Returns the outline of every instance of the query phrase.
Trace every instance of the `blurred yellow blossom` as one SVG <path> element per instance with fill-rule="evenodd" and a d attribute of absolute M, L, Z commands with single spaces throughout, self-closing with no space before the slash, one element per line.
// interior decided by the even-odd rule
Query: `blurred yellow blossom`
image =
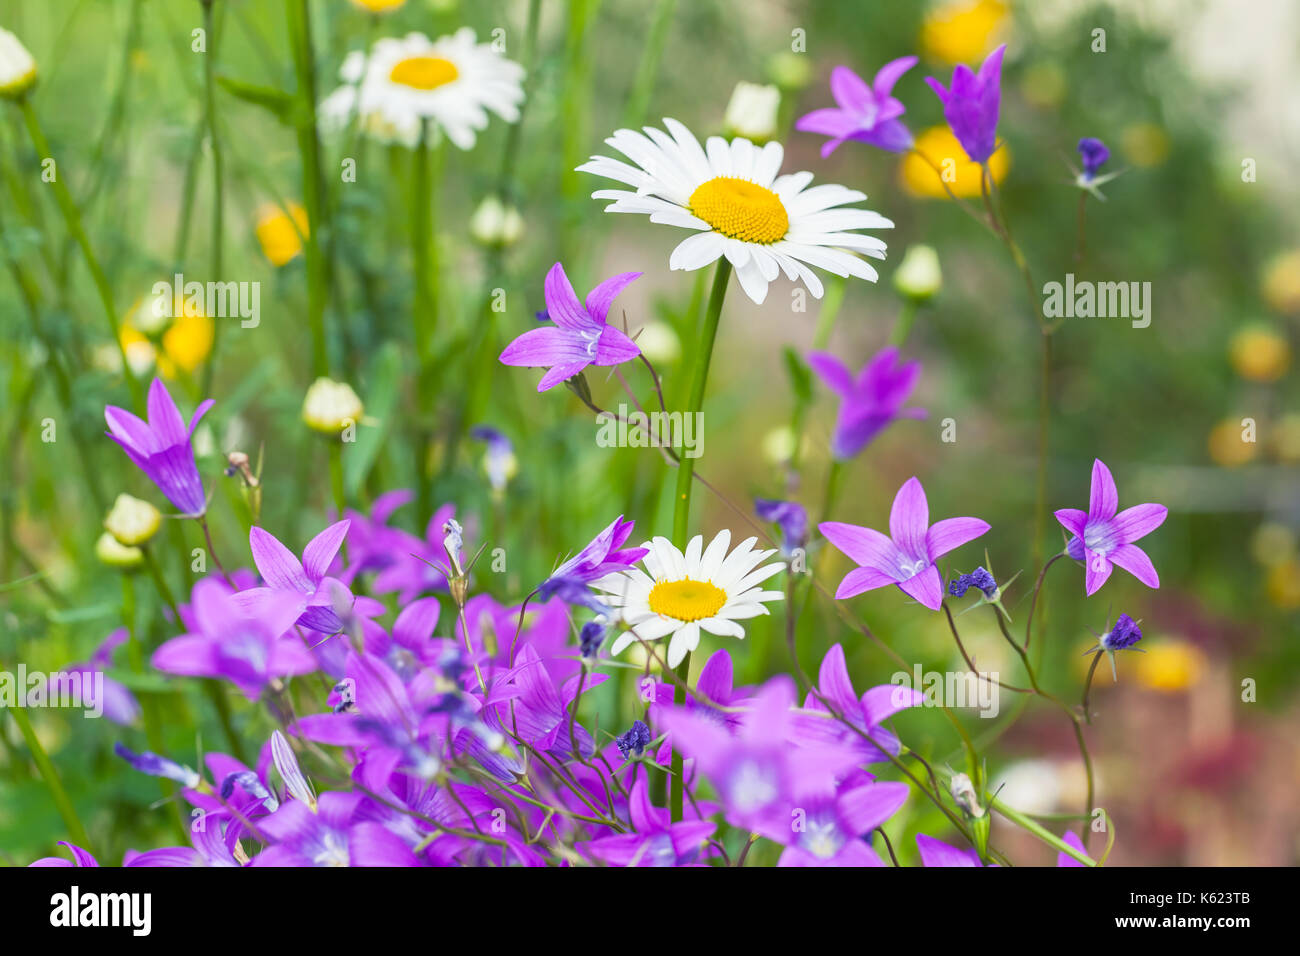
<path fill-rule="evenodd" d="M 1241 329 L 1233 335 L 1229 347 L 1229 358 L 1234 369 L 1242 378 L 1257 382 L 1274 382 L 1285 374 L 1290 362 L 1290 347 L 1285 337 L 1272 327 L 1261 323 L 1254 323 Z"/>
<path fill-rule="evenodd" d="M 123 493 L 118 495 L 111 509 L 104 520 L 104 528 L 121 544 L 130 547 L 136 547 L 149 541 L 157 531 L 161 522 L 161 515 L 157 508 L 147 501 Z"/>
<path fill-rule="evenodd" d="M 1208 450 L 1212 461 L 1221 466 L 1230 467 L 1244 464 L 1254 459 L 1259 451 L 1257 442 L 1244 440 L 1244 427 L 1239 419 L 1228 419 L 1221 422 L 1212 429 L 1207 440 Z"/>
<path fill-rule="evenodd" d="M 970 63 L 981 60 L 996 45 L 995 41 L 1008 18 L 1008 4 L 1003 0 L 957 0 L 933 7 L 926 15 L 922 27 L 920 40 L 922 51 L 927 57 L 951 63 Z"/>
<path fill-rule="evenodd" d="M 1269 307 L 1282 314 L 1300 314 L 1300 249 L 1293 249 L 1273 257 L 1264 267 L 1262 278 L 1262 295 Z"/>
<path fill-rule="evenodd" d="M 1288 526 L 1274 522 L 1265 522 L 1258 527 L 1252 536 L 1250 546 L 1252 557 L 1260 564 L 1266 567 L 1271 567 L 1293 558 L 1295 554 L 1296 540 L 1295 532 Z"/>
<path fill-rule="evenodd" d="M 932 165 L 912 152 L 904 154 L 900 168 L 900 179 L 904 188 L 915 196 L 933 198 L 946 198 L 947 194 L 940 179 L 941 174 L 948 176 L 947 185 L 954 195 L 964 198 L 981 196 L 981 169 L 979 164 L 970 161 L 961 145 L 947 126 L 936 126 L 925 130 L 916 137 L 914 149 L 930 159 Z M 1003 145 L 989 158 L 989 167 L 995 183 L 999 184 L 1004 180 L 1010 164 L 1009 150 Z"/>
<path fill-rule="evenodd" d="M 259 211 L 255 230 L 258 241 L 266 258 L 276 267 L 283 266 L 302 252 L 302 238 L 308 234 L 309 224 L 306 212 L 298 203 L 288 202 L 288 216 L 280 206 L 272 204 L 263 206 Z"/>
<path fill-rule="evenodd" d="M 1145 649 L 1147 653 L 1133 656 L 1136 668 L 1136 680 L 1150 689 L 1166 692 L 1177 692 L 1189 689 L 1198 683 L 1205 668 L 1205 655 L 1195 646 L 1185 641 L 1177 640 L 1164 640 Z"/>
<path fill-rule="evenodd" d="M 366 12 L 376 14 L 382 14 L 394 11 L 403 6 L 406 0 L 351 0 L 354 6 Z"/>
<path fill-rule="evenodd" d="M 1293 412 L 1282 416 L 1278 421 L 1273 430 L 1273 444 L 1274 452 L 1281 461 L 1289 463 L 1300 462 L 1300 413 Z"/>
<path fill-rule="evenodd" d="M 1057 64 L 1045 61 L 1033 64 L 1025 69 L 1020 86 L 1020 93 L 1027 102 L 1041 108 L 1052 108 L 1060 105 L 1064 99 L 1067 88 L 1067 81 L 1065 73 Z"/>
<path fill-rule="evenodd" d="M 1120 138 L 1121 151 L 1127 160 L 1136 166 L 1143 167 L 1157 166 L 1164 162 L 1169 152 L 1169 139 L 1164 130 L 1155 124 L 1143 122 L 1131 124 L 1122 130 Z"/>
<path fill-rule="evenodd" d="M 1292 558 L 1275 565 L 1269 570 L 1266 581 L 1267 594 L 1274 605 L 1284 610 L 1293 610 L 1300 607 L 1300 560 Z"/>

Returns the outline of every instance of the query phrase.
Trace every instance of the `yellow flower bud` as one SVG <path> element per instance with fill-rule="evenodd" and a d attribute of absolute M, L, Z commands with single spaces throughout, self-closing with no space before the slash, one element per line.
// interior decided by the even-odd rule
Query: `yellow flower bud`
<path fill-rule="evenodd" d="M 338 436 L 348 425 L 354 425 L 360 420 L 364 410 L 362 401 L 348 384 L 334 381 L 325 377 L 320 377 L 308 388 L 302 409 L 302 420 L 312 429 L 323 434 Z"/>
<path fill-rule="evenodd" d="M 111 533 L 104 531 L 97 540 L 95 547 L 95 553 L 98 559 L 107 566 L 126 570 L 137 567 L 143 563 L 143 552 L 138 548 L 121 544 Z"/>
<path fill-rule="evenodd" d="M 119 494 L 104 521 L 104 528 L 121 544 L 130 547 L 144 544 L 154 536 L 160 526 L 161 515 L 158 509 L 149 502 L 124 494 Z"/>

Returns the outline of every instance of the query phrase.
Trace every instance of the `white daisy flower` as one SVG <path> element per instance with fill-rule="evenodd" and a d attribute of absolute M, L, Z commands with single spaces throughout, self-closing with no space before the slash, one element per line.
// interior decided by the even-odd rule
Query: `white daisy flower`
<path fill-rule="evenodd" d="M 382 38 L 368 52 L 354 51 L 345 58 L 339 73 L 345 84 L 324 100 L 319 109 L 325 124 L 337 126 L 355 112 L 364 130 L 380 138 L 411 145 L 418 139 L 422 119 L 429 118 L 460 149 L 472 149 L 478 131 L 487 128 L 489 111 L 512 123 L 519 119 L 519 105 L 523 100 L 523 67 L 497 53 L 489 43 L 477 44 L 475 32 L 467 27 L 433 41 L 415 31 L 402 38 Z"/>
<path fill-rule="evenodd" d="M 855 276 L 875 282 L 877 271 L 855 253 L 883 260 L 886 242 L 854 230 L 892 227 L 894 223 L 873 211 L 845 206 L 867 198 L 863 193 L 829 183 L 809 188 L 813 173 L 801 172 L 778 175 L 785 154 L 782 145 L 773 141 L 760 148 L 745 138 L 710 137 L 704 148 L 681 122 L 666 118 L 663 122 L 669 133 L 647 126 L 644 133 L 622 128 L 604 141 L 636 164 L 597 155 L 577 169 L 630 185 L 636 190 L 611 189 L 594 192 L 593 198 L 614 200 L 605 211 L 649 214 L 651 221 L 698 231 L 678 245 L 670 257 L 670 268 L 694 271 L 726 255 L 747 295 L 756 303 L 764 302 L 769 284 L 782 272 L 791 280 L 801 279 L 816 298 L 822 297 L 824 287 L 809 265 L 840 276 Z"/>
<path fill-rule="evenodd" d="M 702 536 L 692 538 L 684 554 L 663 536 L 642 545 L 650 551 L 643 560 L 644 570 L 633 568 L 604 577 L 592 585 L 607 594 L 605 601 L 629 628 L 612 644 L 611 653 L 617 655 L 636 640 L 656 640 L 671 634 L 666 663 L 674 668 L 699 645 L 701 631 L 744 639 L 745 631 L 738 621 L 769 613 L 763 602 L 783 599 L 783 592 L 762 590 L 758 586 L 785 566 L 779 562 L 757 567 L 775 551 L 753 549 L 757 538 L 749 537 L 728 554 L 732 534 L 723 529 L 705 549 Z"/>

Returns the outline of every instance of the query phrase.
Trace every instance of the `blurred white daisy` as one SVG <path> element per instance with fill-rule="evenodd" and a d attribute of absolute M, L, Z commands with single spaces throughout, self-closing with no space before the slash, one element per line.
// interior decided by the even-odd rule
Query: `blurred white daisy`
<path fill-rule="evenodd" d="M 477 44 L 475 32 L 467 27 L 433 41 L 415 31 L 402 38 L 380 38 L 368 52 L 354 51 L 345 58 L 339 73 L 345 84 L 320 103 L 320 116 L 327 126 L 340 127 L 356 114 L 362 129 L 379 139 L 411 145 L 418 141 L 422 119 L 429 118 L 459 149 L 472 149 L 478 131 L 487 128 L 490 111 L 508 122 L 518 121 L 524 68 L 497 53 L 489 43 Z"/>
<path fill-rule="evenodd" d="M 773 141 L 760 148 L 745 138 L 710 137 L 703 149 L 694 135 L 678 120 L 664 119 L 668 133 L 648 126 L 643 133 L 621 128 L 605 141 L 633 163 L 597 155 L 577 169 L 620 182 L 636 190 L 610 189 L 593 192 L 593 198 L 614 200 L 605 211 L 649 214 L 651 221 L 697 231 L 677 246 L 670 257 L 670 268 L 694 271 L 726 255 L 747 295 L 756 303 L 764 302 L 769 284 L 783 271 L 790 280 L 801 279 L 816 298 L 823 294 L 822 284 L 809 265 L 840 276 L 855 276 L 875 282 L 878 273 L 856 253 L 883 260 L 886 242 L 855 230 L 892 227 L 894 223 L 875 212 L 846 206 L 866 198 L 865 194 L 829 183 L 809 188 L 812 172 L 778 175 L 785 154 L 782 145 Z"/>
<path fill-rule="evenodd" d="M 615 656 L 636 640 L 652 641 L 671 635 L 667 656 L 667 664 L 674 668 L 699 645 L 701 630 L 717 635 L 744 638 L 745 631 L 738 621 L 769 613 L 763 602 L 783 599 L 783 592 L 761 590 L 759 585 L 784 567 L 781 562 L 758 566 L 775 551 L 753 549 L 757 538 L 747 538 L 728 554 L 731 532 L 722 530 L 705 549 L 702 536 L 693 537 L 684 553 L 662 536 L 642 545 L 650 551 L 643 559 L 644 571 L 636 567 L 604 577 L 592 585 L 607 594 L 605 601 L 631 630 L 621 633 L 610 649 Z"/>

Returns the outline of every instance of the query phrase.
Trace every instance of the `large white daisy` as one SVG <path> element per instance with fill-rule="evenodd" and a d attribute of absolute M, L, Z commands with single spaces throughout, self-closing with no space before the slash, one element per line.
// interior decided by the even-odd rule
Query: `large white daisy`
<path fill-rule="evenodd" d="M 758 566 L 775 551 L 753 549 L 757 538 L 747 538 L 728 554 L 731 532 L 722 530 L 705 549 L 702 535 L 692 538 L 684 554 L 663 536 L 642 545 L 650 551 L 643 559 L 644 571 L 636 567 L 604 577 L 592 585 L 606 594 L 605 602 L 614 609 L 617 618 L 629 627 L 613 643 L 611 653 L 617 655 L 636 640 L 655 640 L 671 635 L 667 657 L 668 666 L 675 667 L 699 645 L 701 631 L 744 639 L 745 631 L 738 621 L 769 613 L 763 602 L 784 599 L 782 592 L 761 590 L 759 585 L 785 566 L 780 562 Z"/>
<path fill-rule="evenodd" d="M 524 68 L 497 53 L 490 44 L 477 44 L 475 32 L 467 27 L 433 41 L 415 31 L 402 38 L 380 38 L 367 53 L 355 50 L 346 57 L 339 73 L 345 84 L 324 100 L 319 108 L 323 122 L 335 126 L 356 113 L 364 130 L 380 138 L 412 145 L 418 140 L 422 119 L 429 118 L 459 149 L 472 149 L 478 131 L 487 128 L 489 111 L 509 122 L 518 121 Z"/>
<path fill-rule="evenodd" d="M 865 194 L 832 183 L 810 187 L 812 172 L 778 175 L 785 154 L 782 145 L 773 141 L 760 148 L 745 138 L 710 137 L 704 147 L 681 122 L 665 118 L 667 132 L 648 126 L 643 133 L 621 128 L 605 141 L 633 163 L 597 155 L 577 169 L 633 186 L 635 190 L 610 189 L 593 192 L 593 198 L 614 200 L 605 211 L 649 214 L 651 221 L 697 230 L 675 248 L 669 260 L 672 269 L 698 270 L 726 255 L 746 293 L 756 304 L 764 302 L 769 284 L 783 271 L 790 280 L 801 279 L 816 298 L 823 294 L 823 285 L 809 265 L 840 276 L 855 276 L 875 282 L 878 273 L 856 253 L 883 260 L 886 242 L 855 230 L 892 227 L 894 223 L 875 212 L 846 206 L 866 198 Z"/>

